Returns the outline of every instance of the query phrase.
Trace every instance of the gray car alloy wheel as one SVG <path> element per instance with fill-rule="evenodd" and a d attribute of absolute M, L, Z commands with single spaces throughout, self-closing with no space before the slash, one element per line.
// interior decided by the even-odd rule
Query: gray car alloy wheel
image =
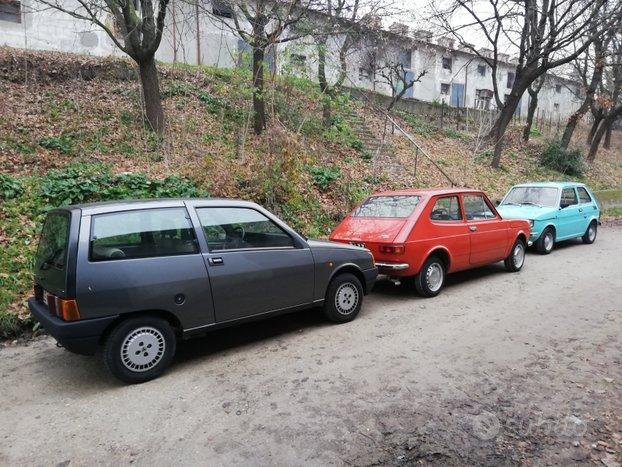
<path fill-rule="evenodd" d="M 435 292 L 439 290 L 442 285 L 443 281 L 443 267 L 438 263 L 435 262 L 430 265 L 426 271 L 425 276 L 426 282 L 428 287 L 431 292 Z"/>
<path fill-rule="evenodd" d="M 166 346 L 164 336 L 158 329 L 149 326 L 135 329 L 127 335 L 122 344 L 120 352 L 122 361 L 125 367 L 134 372 L 141 372 L 148 371 L 159 363 L 164 355 Z"/>
<path fill-rule="evenodd" d="M 359 299 L 359 293 L 357 288 L 354 284 L 347 282 L 340 285 L 335 294 L 335 307 L 340 314 L 347 315 L 356 309 Z"/>
<path fill-rule="evenodd" d="M 594 223 L 591 223 L 588 229 L 588 238 L 590 242 L 593 242 L 596 236 L 596 228 Z"/>
<path fill-rule="evenodd" d="M 549 251 L 553 249 L 554 240 L 552 232 L 548 231 L 550 232 L 546 232 L 544 239 L 544 245 L 545 251 Z"/>
<path fill-rule="evenodd" d="M 524 243 L 518 242 L 517 243 L 514 248 L 512 255 L 512 260 L 515 267 L 519 269 L 521 268 L 524 262 L 525 256 L 525 248 L 523 244 Z"/>

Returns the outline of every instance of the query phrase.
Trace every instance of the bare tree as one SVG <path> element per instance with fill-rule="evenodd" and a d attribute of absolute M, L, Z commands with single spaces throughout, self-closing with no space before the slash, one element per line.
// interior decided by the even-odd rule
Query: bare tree
<path fill-rule="evenodd" d="M 619 31 L 611 40 L 611 52 L 607 56 L 607 60 L 601 86 L 602 94 L 597 97 L 596 104 L 600 109 L 599 115 L 600 117 L 599 122 L 593 126 L 593 135 L 590 144 L 588 155 L 588 159 L 590 162 L 594 161 L 603 137 L 609 132 L 616 120 L 622 116 L 622 35 Z"/>
<path fill-rule="evenodd" d="M 500 112 L 488 135 L 494 144 L 494 153 L 491 165 L 496 168 L 500 163 L 505 132 L 524 93 L 534 81 L 551 70 L 571 62 L 581 55 L 593 41 L 614 25 L 622 9 L 622 4 L 616 0 L 527 0 L 520 2 L 512 0 L 452 0 L 450 7 L 444 11 L 434 7 L 434 18 L 439 26 L 454 36 L 463 46 L 477 55 L 491 67 L 495 98 Z M 517 59 L 509 94 L 502 97 L 499 91 L 497 67 L 500 53 L 509 50 L 516 54 Z M 491 56 L 482 53 L 472 45 L 473 34 L 480 36 L 492 50 Z M 454 26 L 454 16 L 465 13 L 470 20 Z M 580 37 L 583 42 L 577 47 L 572 47 Z"/>
<path fill-rule="evenodd" d="M 529 97 L 528 111 L 525 124 L 523 131 L 523 141 L 529 141 L 533 120 L 538 104 L 538 96 L 541 89 L 545 81 L 545 76 L 541 76 L 541 77 L 535 80 L 527 89 Z"/>
<path fill-rule="evenodd" d="M 357 47 L 369 31 L 374 29 L 381 19 L 395 12 L 393 2 L 384 0 L 323 0 L 321 9 L 323 14 L 314 34 L 318 60 L 317 76 L 320 89 L 324 96 L 323 103 L 323 120 L 325 126 L 330 126 L 332 118 L 332 102 L 348 76 L 348 59 L 356 51 Z M 329 70 L 333 62 L 337 64 L 336 71 L 331 82 Z"/>
<path fill-rule="evenodd" d="M 601 82 L 605 65 L 605 57 L 612 34 L 608 33 L 602 37 L 596 37 L 591 47 L 585 50 L 582 56 L 576 60 L 573 67 L 575 72 L 581 79 L 585 92 L 585 96 L 579 108 L 569 117 L 561 139 L 561 147 L 566 149 L 570 142 L 576 126 L 593 104 L 597 89 Z"/>
<path fill-rule="evenodd" d="M 382 46 L 382 54 L 377 71 L 381 81 L 388 85 L 391 90 L 391 99 L 387 107 L 387 111 L 391 111 L 395 106 L 422 78 L 428 74 L 430 63 L 422 60 L 420 64 L 423 68 L 413 71 L 411 67 L 412 61 L 411 51 L 414 44 L 409 44 L 409 48 L 403 48 L 403 42 L 399 47 L 392 44 L 388 43 Z"/>
<path fill-rule="evenodd" d="M 138 66 L 141 83 L 146 119 L 152 129 L 161 136 L 165 127 L 164 114 L 161 102 L 158 73 L 154 56 L 161 42 L 167 8 L 169 0 L 91 0 L 78 0 L 74 3 L 63 0 L 35 0 L 45 8 L 51 8 L 65 13 L 75 18 L 88 21 L 105 31 L 115 45 L 134 60 Z M 112 20 L 112 26 L 108 20 Z"/>
<path fill-rule="evenodd" d="M 204 10 L 216 20 L 220 21 L 249 46 L 252 52 L 253 115 L 253 127 L 256 134 L 260 134 L 265 130 L 267 123 L 267 115 L 265 101 L 265 63 L 270 49 L 274 50 L 278 44 L 286 43 L 310 35 L 313 30 L 313 22 L 307 21 L 312 13 L 321 11 L 321 0 L 219 0 L 220 4 L 228 9 L 231 17 L 213 16 L 211 10 L 205 6 L 204 2 L 197 0 L 185 0 L 194 3 Z"/>

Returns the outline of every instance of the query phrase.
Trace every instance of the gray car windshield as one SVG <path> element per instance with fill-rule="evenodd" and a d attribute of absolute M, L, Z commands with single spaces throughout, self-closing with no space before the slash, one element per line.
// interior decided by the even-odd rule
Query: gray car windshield
<path fill-rule="evenodd" d="M 408 217 L 412 214 L 419 202 L 420 196 L 402 195 L 396 195 L 394 196 L 384 196 L 370 197 L 358 208 L 353 212 L 353 217 L 374 217 L 397 218 L 404 218 Z"/>
<path fill-rule="evenodd" d="M 558 189 L 551 187 L 514 187 L 508 194 L 503 201 L 501 205 L 527 205 L 550 206 L 556 206 L 557 201 Z"/>

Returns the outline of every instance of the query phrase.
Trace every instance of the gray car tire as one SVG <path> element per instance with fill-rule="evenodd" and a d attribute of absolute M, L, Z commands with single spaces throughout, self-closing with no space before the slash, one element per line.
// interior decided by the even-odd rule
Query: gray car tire
<path fill-rule="evenodd" d="M 333 278 L 328 287 L 323 308 L 325 316 L 331 321 L 335 323 L 343 323 L 351 321 L 357 317 L 362 305 L 364 292 L 360 280 L 354 275 L 350 273 L 342 273 Z"/>
<path fill-rule="evenodd" d="M 171 326 L 166 320 L 152 316 L 140 316 L 120 322 L 111 332 L 105 341 L 103 354 L 105 363 L 110 372 L 117 378 L 124 382 L 132 384 L 145 382 L 158 377 L 168 368 L 175 354 L 176 348 L 176 336 Z"/>

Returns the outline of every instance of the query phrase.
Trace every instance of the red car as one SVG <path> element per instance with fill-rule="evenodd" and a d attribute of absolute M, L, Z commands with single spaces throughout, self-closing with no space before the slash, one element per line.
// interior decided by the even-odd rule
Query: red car
<path fill-rule="evenodd" d="M 444 284 L 446 274 L 489 264 L 504 260 L 507 270 L 514 272 L 522 268 L 531 226 L 527 220 L 503 219 L 485 194 L 481 190 L 457 189 L 417 189 L 379 193 L 368 198 L 340 223 L 330 236 L 330 240 L 366 247 L 371 251 L 381 274 L 385 274 L 406 283 L 413 282 L 418 292 L 423 296 L 430 297 L 437 295 Z"/>

